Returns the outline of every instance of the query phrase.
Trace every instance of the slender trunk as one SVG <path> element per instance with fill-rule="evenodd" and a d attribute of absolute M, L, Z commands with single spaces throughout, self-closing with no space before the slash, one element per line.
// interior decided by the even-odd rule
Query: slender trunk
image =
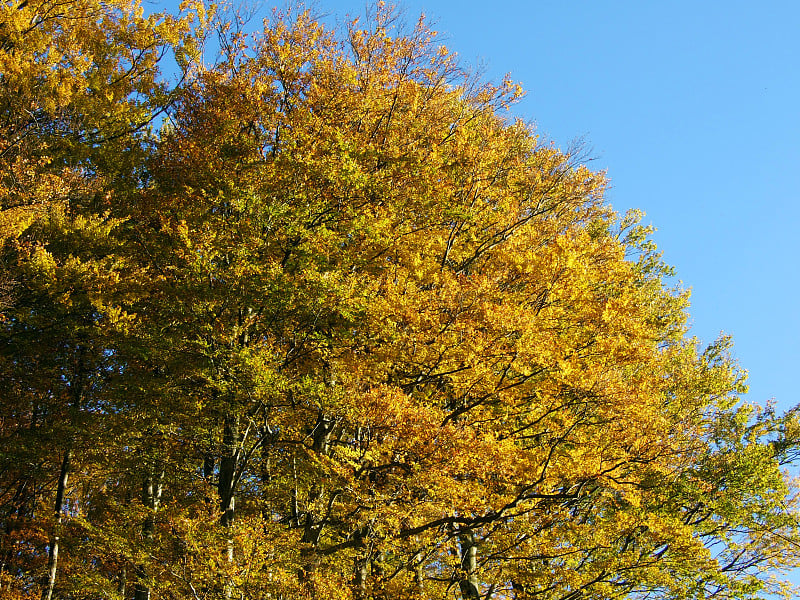
<path fill-rule="evenodd" d="M 268 522 L 272 520 L 274 512 L 271 504 L 268 499 L 273 480 L 272 461 L 270 454 L 271 447 L 277 439 L 274 432 L 267 424 L 259 429 L 259 443 L 261 456 L 260 469 L 261 488 L 262 498 L 262 518 Z"/>
<path fill-rule="evenodd" d="M 226 560 L 229 564 L 234 562 L 234 551 L 233 528 L 235 517 L 235 499 L 236 473 L 238 464 L 240 436 L 239 427 L 239 416 L 230 412 L 225 415 L 224 422 L 222 448 L 222 456 L 220 461 L 218 490 L 220 501 L 220 524 L 226 529 Z M 229 599 L 232 593 L 231 584 L 226 578 L 224 596 Z"/>
<path fill-rule="evenodd" d="M 146 546 L 151 545 L 155 535 L 155 515 L 160 505 L 163 489 L 164 468 L 160 466 L 147 474 L 143 482 L 142 491 L 142 503 L 149 510 L 142 526 L 142 535 Z M 146 570 L 141 565 L 137 570 L 137 581 L 134 592 L 134 600 L 150 600 L 150 588 L 146 582 Z"/>
<path fill-rule="evenodd" d="M 293 528 L 299 528 L 300 524 L 299 503 L 298 480 L 296 458 L 294 452 L 292 455 L 292 467 L 293 485 L 291 493 L 291 518 L 289 526 Z"/>
<path fill-rule="evenodd" d="M 354 590 L 354 598 L 357 600 L 365 600 L 367 597 L 367 590 L 368 570 L 369 560 L 368 556 L 363 556 L 355 558 L 354 571 L 354 580 L 353 584 Z"/>
<path fill-rule="evenodd" d="M 418 594 L 423 597 L 424 593 L 424 552 L 421 550 L 416 553 L 413 559 L 413 570 L 415 586 Z"/>
<path fill-rule="evenodd" d="M 262 518 L 267 522 L 272 519 L 273 512 L 269 502 L 268 501 L 268 491 L 271 485 L 273 479 L 271 459 L 267 456 L 263 456 L 261 463 L 261 472 L 260 476 L 261 480 L 262 502 Z"/>
<path fill-rule="evenodd" d="M 477 544 L 474 533 L 470 530 L 465 530 L 459 536 L 459 550 L 462 576 L 459 581 L 459 585 L 462 596 L 465 600 L 480 600 L 479 582 L 477 576 Z"/>
<path fill-rule="evenodd" d="M 205 482 L 206 482 L 204 499 L 210 515 L 214 514 L 216 509 L 215 509 L 213 500 L 211 496 L 211 488 L 214 487 L 213 481 L 214 473 L 216 466 L 216 458 L 212 451 L 208 451 L 204 456 L 203 461 L 203 477 Z"/>
<path fill-rule="evenodd" d="M 223 526 L 228 527 L 232 526 L 235 518 L 235 495 L 236 473 L 239 451 L 239 416 L 229 413 L 224 417 L 224 424 L 222 450 L 222 456 L 220 462 L 218 488 L 221 514 L 220 521 Z"/>
<path fill-rule="evenodd" d="M 309 598 L 316 598 L 316 591 L 315 574 L 320 564 L 321 559 L 316 549 L 326 519 L 325 515 L 316 516 L 311 508 L 315 500 L 320 499 L 324 493 L 324 484 L 320 482 L 308 489 L 308 505 L 302 516 L 300 513 L 299 502 L 298 482 L 295 457 L 292 464 L 294 481 L 294 487 L 292 491 L 292 514 L 291 525 L 297 527 L 303 527 L 303 533 L 301 537 L 301 543 L 311 545 L 313 548 L 305 548 L 301 553 L 303 562 L 299 572 L 299 581 L 304 592 Z M 311 432 L 312 442 L 312 450 L 324 456 L 330 453 L 330 444 L 334 423 L 319 410 L 317 420 Z M 332 497 L 327 511 L 330 511 L 330 507 L 335 497 Z M 358 571 L 355 575 L 356 581 L 361 576 Z M 357 588 L 363 584 L 357 583 Z"/>
<path fill-rule="evenodd" d="M 127 570 L 124 565 L 120 570 L 118 581 L 117 591 L 120 598 L 127 598 Z"/>
<path fill-rule="evenodd" d="M 387 566 L 385 560 L 387 555 L 382 551 L 374 551 L 371 560 L 372 595 L 375 600 L 393 600 L 393 597 L 388 594 L 385 588 L 387 579 Z"/>
<path fill-rule="evenodd" d="M 51 600 L 52 598 L 56 579 L 63 506 L 65 491 L 68 483 L 71 465 L 70 463 L 72 454 L 71 448 L 67 448 L 64 453 L 57 485 L 56 497 L 54 507 L 54 523 L 49 548 L 46 586 L 42 591 L 42 600 Z"/>
<path fill-rule="evenodd" d="M 42 591 L 41 600 L 52 600 L 56 580 L 61 529 L 62 529 L 64 499 L 71 471 L 72 449 L 71 444 L 68 443 L 65 449 L 57 484 L 56 496 L 54 506 L 54 522 L 49 547 L 46 585 Z M 75 422 L 75 418 L 80 412 L 83 400 L 87 370 L 84 362 L 85 348 L 81 343 L 76 345 L 76 370 L 70 386 L 72 390 L 72 404 L 70 408 L 70 421 Z M 37 417 L 34 415 L 32 428 Z"/>

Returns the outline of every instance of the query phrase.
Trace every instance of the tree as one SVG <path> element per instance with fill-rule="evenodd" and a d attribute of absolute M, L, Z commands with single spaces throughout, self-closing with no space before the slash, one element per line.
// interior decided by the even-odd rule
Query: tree
<path fill-rule="evenodd" d="M 188 20 L 164 16 L 143 17 L 138 5 L 127 1 L 106 3 L 79 0 L 56 2 L 25 1 L 0 3 L 0 213 L 1 265 L 2 353 L 0 357 L 5 392 L 2 404 L 2 522 L 0 586 L 28 593 L 40 585 L 42 598 L 51 599 L 56 587 L 63 536 L 74 533 L 73 544 L 82 536 L 77 518 L 63 524 L 65 513 L 76 517 L 75 507 L 92 503 L 68 487 L 77 473 L 83 486 L 95 485 L 113 408 L 105 381 L 124 366 L 116 357 L 116 346 L 127 319 L 113 297 L 120 292 L 119 244 L 110 233 L 122 222 L 112 215 L 115 202 L 138 186 L 144 129 L 171 101 L 171 89 L 159 78 L 158 64 L 171 46 L 181 53 L 190 47 Z"/>
<path fill-rule="evenodd" d="M 24 282 L 4 320 L 4 379 L 48 406 L 49 425 L 68 422 L 82 468 L 20 416 L 21 396 L 5 404 L 4 505 L 20 513 L 19 480 L 11 465 L 27 452 L 43 473 L 74 472 L 72 495 L 70 557 L 61 593 L 90 588 L 107 596 L 198 598 L 659 598 L 751 597 L 780 588 L 768 575 L 798 563 L 796 490 L 782 469 L 797 452 L 797 416 L 741 403 L 744 380 L 723 338 L 702 352 L 685 333 L 687 294 L 664 285 L 668 273 L 635 213 L 620 217 L 602 202 L 606 179 L 506 115 L 521 90 L 511 82 L 483 83 L 463 71 L 422 20 L 408 34 L 393 32 L 393 11 L 380 4 L 365 26 L 356 21 L 340 36 L 303 11 L 275 13 L 251 42 L 240 25 L 197 8 L 200 25 L 170 39 L 177 45 L 216 28 L 222 50 L 216 65 L 187 68 L 185 84 L 166 95 L 152 70 L 142 71 L 147 85 L 128 92 L 132 109 L 166 107 L 166 119 L 158 132 L 135 129 L 60 154 L 64 161 L 80 155 L 81 172 L 112 192 L 102 210 L 88 201 L 70 201 L 68 217 L 18 222 L 4 240 L 13 280 Z M 59 595 L 47 572 L 46 517 L 28 514 L 29 529 L 11 535 L 7 514 L 5 586 Z M 83 380 L 92 381 L 92 402 L 57 399 L 55 389 L 73 390 Z M 45 335 L 64 352 L 40 350 Z M 36 342 L 18 342 L 21 331 L 30 331 Z M 44 332 L 41 319 L 59 326 Z M 31 567 L 20 566 L 22 547 Z"/>

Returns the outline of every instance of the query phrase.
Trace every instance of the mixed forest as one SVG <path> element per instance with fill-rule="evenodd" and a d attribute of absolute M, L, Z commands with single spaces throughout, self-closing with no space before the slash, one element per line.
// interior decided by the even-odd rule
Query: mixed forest
<path fill-rule="evenodd" d="M 335 29 L 301 8 L 273 12 L 255 34 L 233 11 L 189 1 L 176 14 L 149 14 L 130 0 L 0 0 L 0 599 L 519 600 L 756 598 L 791 591 L 781 578 L 800 561 L 797 488 L 790 475 L 800 444 L 798 414 L 745 402 L 745 374 L 733 360 L 727 338 L 703 347 L 687 333 L 688 294 L 674 284 L 637 213 L 617 215 L 603 198 L 607 178 L 587 167 L 579 152 L 561 151 L 508 111 L 522 92 L 511 80 L 490 83 L 466 70 L 423 20 L 401 29 L 393 9 L 379 2 L 368 16 Z"/>

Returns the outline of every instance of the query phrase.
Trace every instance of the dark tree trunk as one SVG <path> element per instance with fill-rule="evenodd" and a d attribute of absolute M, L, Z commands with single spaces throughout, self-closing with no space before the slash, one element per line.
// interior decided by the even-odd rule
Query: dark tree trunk
<path fill-rule="evenodd" d="M 226 561 L 230 563 L 234 562 L 234 550 L 233 527 L 235 519 L 235 490 L 237 482 L 237 469 L 239 456 L 240 432 L 239 416 L 229 411 L 224 418 L 222 449 L 219 472 L 218 489 L 220 504 L 220 523 L 226 530 Z M 231 583 L 226 579 L 224 594 L 226 598 L 231 597 L 232 592 Z"/>
<path fill-rule="evenodd" d="M 163 488 L 164 468 L 160 467 L 148 473 L 143 482 L 142 491 L 142 503 L 149 510 L 142 526 L 142 535 L 146 545 L 151 545 L 155 535 L 155 516 L 160 504 Z M 137 570 L 137 581 L 134 592 L 134 600 L 150 600 L 150 589 L 146 582 L 146 570 L 141 565 Z"/>
<path fill-rule="evenodd" d="M 235 518 L 235 489 L 239 450 L 239 416 L 228 412 L 224 419 L 222 454 L 220 462 L 218 488 L 221 515 L 220 522 L 223 526 L 228 527 L 232 526 Z"/>
<path fill-rule="evenodd" d="M 46 584 L 42 592 L 42 600 L 51 600 L 52 598 L 56 580 L 59 548 L 64 497 L 70 474 L 72 450 L 69 447 L 64 453 L 57 485 L 56 497 L 54 505 L 54 524 L 49 546 L 47 574 Z"/>

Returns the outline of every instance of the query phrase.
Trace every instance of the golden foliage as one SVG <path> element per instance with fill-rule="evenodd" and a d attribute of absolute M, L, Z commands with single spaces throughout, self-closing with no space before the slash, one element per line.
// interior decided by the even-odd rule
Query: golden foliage
<path fill-rule="evenodd" d="M 5 587 L 38 590 L 59 520 L 50 517 L 60 456 L 75 452 L 66 516 L 56 591 L 90 590 L 96 595 L 212 598 L 663 598 L 750 597 L 778 589 L 767 574 L 798 563 L 795 489 L 780 470 L 797 448 L 796 417 L 740 404 L 745 379 L 721 340 L 701 353 L 685 331 L 687 293 L 665 286 L 665 268 L 634 213 L 620 218 L 602 201 L 606 180 L 505 112 L 522 91 L 512 82 L 482 83 L 465 72 L 422 20 L 405 34 L 396 30 L 393 10 L 379 3 L 372 19 L 337 34 L 305 12 L 274 13 L 252 41 L 213 7 L 192 4 L 189 17 L 144 16 L 136 5 L 79 2 L 3 6 L 1 105 L 10 128 L 3 138 L 0 231 L 11 280 L 22 282 L 3 323 L 5 382 L 10 392 L 2 407 L 4 523 L 24 517 L 39 537 L 9 524 L 2 542 Z M 185 82 L 169 91 L 158 74 L 158 59 L 172 47 Z M 213 67 L 190 63 L 211 30 L 219 32 L 221 56 Z M 164 109 L 165 121 L 157 135 L 145 127 Z M 14 462 L 36 466 L 28 478 Z"/>

